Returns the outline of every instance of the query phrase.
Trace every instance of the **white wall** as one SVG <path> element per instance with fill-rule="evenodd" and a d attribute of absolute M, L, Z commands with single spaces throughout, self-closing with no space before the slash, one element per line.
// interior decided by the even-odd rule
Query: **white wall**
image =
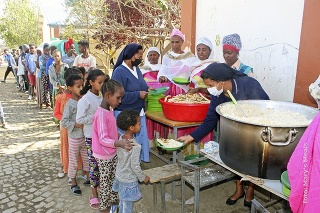
<path fill-rule="evenodd" d="M 224 63 L 222 52 L 222 40 L 223 36 L 234 33 L 238 33 L 242 41 L 242 49 L 240 52 L 240 60 L 245 64 L 253 67 L 258 80 L 272 100 L 293 101 L 294 88 L 296 76 L 298 55 L 304 3 L 304 0 L 271 0 L 267 1 L 255 0 L 242 0 L 238 1 L 232 0 L 197 0 L 196 21 L 196 39 L 205 36 L 211 39 L 215 46 L 214 51 L 215 59 Z"/>

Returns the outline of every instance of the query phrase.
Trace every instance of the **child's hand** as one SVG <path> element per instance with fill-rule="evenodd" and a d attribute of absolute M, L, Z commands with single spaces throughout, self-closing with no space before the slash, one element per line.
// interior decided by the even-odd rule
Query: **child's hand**
<path fill-rule="evenodd" d="M 131 150 L 133 146 L 135 146 L 134 142 L 130 140 L 126 139 L 124 140 L 122 140 L 116 141 L 114 145 L 117 147 L 120 147 L 128 151 L 130 151 Z"/>
<path fill-rule="evenodd" d="M 148 176 L 146 176 L 144 182 L 146 184 L 148 184 L 150 181 L 150 177 Z"/>
<path fill-rule="evenodd" d="M 74 127 L 83 129 L 84 125 L 82 124 L 80 124 L 76 123 Z"/>

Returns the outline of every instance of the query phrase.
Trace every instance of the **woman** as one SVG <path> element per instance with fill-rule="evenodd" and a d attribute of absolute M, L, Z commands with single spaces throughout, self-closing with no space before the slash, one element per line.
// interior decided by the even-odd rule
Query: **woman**
<path fill-rule="evenodd" d="M 234 69 L 246 74 L 251 77 L 255 77 L 255 76 L 253 72 L 253 68 L 249 66 L 243 64 L 239 59 L 239 51 L 241 50 L 242 46 L 241 39 L 240 41 L 240 36 L 237 34 L 231 34 L 224 37 L 222 42 L 223 46 L 223 56 L 225 60 L 226 63 Z"/>
<path fill-rule="evenodd" d="M 36 90 L 37 102 L 39 109 L 42 109 L 42 90 L 41 77 L 40 62 L 40 58 L 42 54 L 42 53 L 41 49 L 37 48 L 36 51 L 37 56 L 36 67 Z"/>
<path fill-rule="evenodd" d="M 62 62 L 68 64 L 69 68 L 72 68 L 74 61 L 77 55 L 76 50 L 75 52 L 75 47 L 74 43 L 72 39 L 70 39 L 64 43 L 64 49 L 66 53 L 67 54 L 62 57 Z"/>
<path fill-rule="evenodd" d="M 231 101 L 231 100 L 227 92 L 229 89 L 236 100 L 250 100 L 254 99 L 261 100 L 269 100 L 268 96 L 256 79 L 252 78 L 241 72 L 235 70 L 226 64 L 222 63 L 211 63 L 204 71 L 201 76 L 211 96 L 210 104 L 208 112 L 204 121 L 197 129 L 188 135 L 178 138 L 179 141 L 183 141 L 187 144 L 193 141 L 198 142 L 203 136 L 207 134 L 215 128 L 219 119 L 219 115 L 215 110 L 218 105 L 227 102 Z M 236 192 L 232 196 L 227 199 L 226 204 L 233 205 L 237 202 L 237 200 L 245 196 L 244 206 L 251 207 L 251 201 L 254 195 L 254 186 L 251 182 L 245 194 L 242 183 L 239 178 L 236 182 Z"/>
<path fill-rule="evenodd" d="M 53 107 L 54 109 L 55 101 L 55 97 L 60 91 L 60 93 L 64 91 L 65 87 L 65 82 L 64 75 L 65 71 L 68 67 L 68 65 L 62 62 L 61 59 L 61 52 L 57 49 L 53 51 L 52 55 L 54 59 L 54 63 L 49 67 L 49 78 L 50 82 L 53 86 L 52 97 Z"/>
<path fill-rule="evenodd" d="M 158 73 L 161 67 L 161 62 L 160 64 L 159 59 L 161 56 L 159 49 L 156 47 L 150 47 L 147 52 L 145 59 L 145 63 L 143 67 L 141 67 L 141 71 L 144 78 L 148 85 L 149 82 L 157 82 L 157 79 Z"/>
<path fill-rule="evenodd" d="M 47 43 L 46 42 L 43 46 L 43 53 L 39 58 L 39 64 L 41 76 L 42 97 L 42 103 L 45 104 L 48 109 L 52 109 L 51 108 L 49 103 L 51 102 L 51 91 L 49 83 L 49 76 L 46 71 L 46 65 L 50 57 L 49 51 L 49 44 Z M 42 105 L 41 106 L 42 108 Z"/>
<path fill-rule="evenodd" d="M 145 100 L 148 94 L 148 87 L 146 82 L 143 77 L 141 72 L 138 66 L 141 62 L 143 53 L 142 46 L 134 43 L 130 43 L 121 52 L 117 61 L 114 67 L 114 70 L 112 75 L 112 79 L 119 81 L 123 85 L 125 92 L 120 105 L 116 108 L 115 113 L 116 118 L 120 112 L 125 109 L 130 109 L 138 111 L 140 113 L 141 121 L 141 128 L 139 133 L 135 136 L 138 143 L 142 145 L 141 153 L 140 157 L 142 161 L 146 162 L 150 162 L 149 155 L 149 146 L 147 130 L 146 126 L 145 105 Z"/>
<path fill-rule="evenodd" d="M 185 39 L 185 37 L 180 30 L 174 28 L 170 36 L 170 39 L 172 50 L 173 51 L 167 52 L 163 58 L 162 66 L 158 74 L 158 81 L 161 83 L 170 81 L 171 83 L 169 91 L 169 94 L 173 96 L 180 94 L 187 93 L 189 89 L 188 85 L 177 84 L 173 82 L 173 78 L 178 78 L 176 77 L 182 78 L 189 79 L 190 73 L 190 67 L 197 59 L 190 50 L 182 51 L 182 45 Z"/>

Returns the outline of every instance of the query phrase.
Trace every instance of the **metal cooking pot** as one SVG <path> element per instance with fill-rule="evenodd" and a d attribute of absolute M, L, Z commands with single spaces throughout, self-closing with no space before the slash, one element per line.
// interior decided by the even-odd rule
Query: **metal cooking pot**
<path fill-rule="evenodd" d="M 219 144 L 219 151 L 221 159 L 228 166 L 237 171 L 251 176 L 268 179 L 280 179 L 282 172 L 286 170 L 287 164 L 296 146 L 307 127 L 306 125 L 301 125 L 273 126 L 258 125 L 240 120 L 232 119 L 226 114 L 221 114 L 221 108 L 233 102 L 227 102 L 216 107 L 216 111 L 220 115 Z M 254 105 L 261 109 L 271 108 L 275 110 L 283 109 L 299 113 L 303 115 L 308 119 L 313 120 L 319 111 L 314 108 L 294 103 L 276 101 L 262 100 L 244 100 L 242 101 L 238 101 L 239 105 L 244 104 Z"/>

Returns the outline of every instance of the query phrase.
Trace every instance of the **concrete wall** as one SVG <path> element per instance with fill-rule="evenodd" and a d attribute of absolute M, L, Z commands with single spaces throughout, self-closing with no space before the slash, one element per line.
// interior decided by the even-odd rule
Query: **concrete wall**
<path fill-rule="evenodd" d="M 297 69 L 297 65 L 299 49 L 304 0 L 284 0 L 280 1 L 276 0 L 262 1 L 250 0 L 244 1 L 222 0 L 197 0 L 196 5 L 196 39 L 205 36 L 211 39 L 215 46 L 214 49 L 215 59 L 224 63 L 222 52 L 222 40 L 223 36 L 233 33 L 238 33 L 241 37 L 243 46 L 240 52 L 240 60 L 244 63 L 253 67 L 258 80 L 269 95 L 272 100 L 293 101 Z"/>

